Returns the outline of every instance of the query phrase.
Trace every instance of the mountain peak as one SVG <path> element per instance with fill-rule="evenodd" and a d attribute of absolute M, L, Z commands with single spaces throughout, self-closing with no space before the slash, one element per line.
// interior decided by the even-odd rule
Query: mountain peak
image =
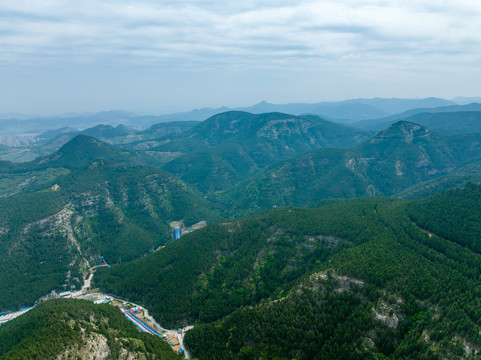
<path fill-rule="evenodd" d="M 80 135 L 77 135 L 59 149 L 59 152 L 64 152 L 69 149 L 73 148 L 77 148 L 83 146 L 94 146 L 99 147 L 104 143 L 90 136 L 82 134 L 78 134 Z"/>
<path fill-rule="evenodd" d="M 379 143 L 388 140 L 398 140 L 402 141 L 406 143 L 411 143 L 416 141 L 420 139 L 431 137 L 434 133 L 430 130 L 422 126 L 411 122 L 403 121 L 398 121 L 386 129 L 377 134 L 375 137 L 370 140 L 370 144 Z"/>
<path fill-rule="evenodd" d="M 90 136 L 101 139 L 111 139 L 117 137 L 129 135 L 135 133 L 135 130 L 130 128 L 125 125 L 121 124 L 115 127 L 109 124 L 100 124 L 93 127 L 83 130 L 81 134 Z"/>
<path fill-rule="evenodd" d="M 87 165 L 94 160 L 99 159 L 106 159 L 115 160 L 122 159 L 123 155 L 121 150 L 113 146 L 89 136 L 81 134 L 79 134 L 64 145 L 56 152 L 46 157 L 37 159 L 36 161 L 38 165 L 45 165 L 55 167 L 63 167 L 73 169 L 79 168 Z"/>

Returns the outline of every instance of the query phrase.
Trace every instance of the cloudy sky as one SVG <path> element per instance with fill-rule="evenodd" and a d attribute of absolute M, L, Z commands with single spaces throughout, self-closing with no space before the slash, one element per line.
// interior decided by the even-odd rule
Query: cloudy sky
<path fill-rule="evenodd" d="M 331 0 L 321 1 L 299 0 L 183 0 L 179 1 L 161 0 L 0 0 L 0 113 L 15 112 L 35 114 L 123 109 L 147 113 L 162 113 L 204 107 L 251 105 L 262 100 L 276 103 L 297 102 L 313 102 L 362 97 L 428 97 L 481 96 L 481 0 Z"/>

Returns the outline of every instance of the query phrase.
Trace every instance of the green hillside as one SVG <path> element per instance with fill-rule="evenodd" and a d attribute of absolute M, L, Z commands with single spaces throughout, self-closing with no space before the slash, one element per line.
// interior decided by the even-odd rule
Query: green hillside
<path fill-rule="evenodd" d="M 452 174 L 458 169 L 479 159 L 479 135 L 468 135 L 449 138 L 443 137 L 419 125 L 406 122 L 398 122 L 380 133 L 365 143 L 350 149 L 319 149 L 274 165 L 264 172 L 246 181 L 234 189 L 220 195 L 218 199 L 224 199 L 234 214 L 241 212 L 254 212 L 259 209 L 270 209 L 277 206 L 296 205 L 300 206 L 311 205 L 322 199 L 329 198 L 347 198 L 365 196 L 392 196 L 420 183 Z"/>
<path fill-rule="evenodd" d="M 26 192 L 30 189 L 42 189 L 53 182 L 57 177 L 88 166 L 95 160 L 103 160 L 120 164 L 131 164 L 151 166 L 160 166 L 164 160 L 162 154 L 140 151 L 132 151 L 126 150 L 116 147 L 86 135 L 77 135 L 65 144 L 57 151 L 47 156 L 39 157 L 32 161 L 23 163 L 15 163 L 7 161 L 0 161 L 0 196 L 9 196 L 21 192 Z"/>
<path fill-rule="evenodd" d="M 342 126 L 311 115 L 295 116 L 279 113 L 255 114 L 227 111 L 200 123 L 157 125 L 141 133 L 124 127 L 96 126 L 89 133 L 128 145 L 123 149 L 85 135 L 76 136 L 54 153 L 20 165 L 0 160 L 0 311 L 30 305 L 52 290 L 79 289 L 89 268 L 100 263 L 101 256 L 113 267 L 98 269 L 93 281 L 101 290 L 145 305 L 164 327 L 195 325 L 184 337 L 188 348 L 197 360 L 252 359 L 479 359 L 481 355 L 481 225 L 481 186 L 468 183 L 481 181 L 481 134 L 472 133 L 446 137 L 413 122 L 399 121 L 373 137 L 369 133 Z M 0 358 L 83 358 L 99 340 L 109 349 L 111 358 L 117 358 L 127 348 L 141 358 L 159 358 L 158 347 L 130 334 L 114 311 L 82 303 L 61 301 L 44 304 L 0 329 Z M 181 222 L 188 226 L 203 220 L 211 224 L 171 242 L 171 222 Z M 454 187 L 461 187 L 423 200 L 407 201 L 401 198 L 420 198 Z M 223 220 L 227 216 L 236 217 L 256 213 L 251 217 Z M 318 206 L 310 209 L 291 206 Z"/>
<path fill-rule="evenodd" d="M 201 191 L 207 193 L 230 188 L 236 184 L 279 160 L 290 158 L 317 148 L 330 147 L 349 147 L 360 143 L 370 138 L 370 133 L 334 123 L 312 115 L 304 116 L 296 116 L 279 113 L 269 113 L 257 115 L 244 112 L 236 112 L 232 111 L 216 115 L 206 120 L 184 134 L 182 138 L 167 143 L 154 149 L 158 151 L 182 152 L 186 154 L 175 159 L 164 166 L 166 170 L 178 176 L 184 181 L 195 186 Z"/>
<path fill-rule="evenodd" d="M 91 128 L 86 129 L 82 131 L 82 134 L 93 137 L 99 139 L 109 139 L 137 134 L 135 133 L 139 132 L 135 130 L 124 125 L 118 125 L 116 126 L 99 124 Z"/>
<path fill-rule="evenodd" d="M 306 146 L 310 143 L 317 142 L 319 146 L 334 146 L 343 147 L 358 143 L 360 138 L 365 140 L 367 133 L 363 132 L 356 129 L 328 121 L 314 115 L 297 116 L 281 113 L 252 114 L 247 112 L 231 111 L 216 115 L 204 121 L 192 129 L 185 137 L 202 139 L 211 146 L 221 144 L 232 140 L 257 138 L 262 139 L 276 139 L 287 144 L 291 142 Z"/>
<path fill-rule="evenodd" d="M 46 359 L 94 359 L 98 358 L 119 359 L 129 358 L 142 359 L 180 359 L 163 340 L 158 337 L 142 333 L 115 307 L 107 305 L 96 305 L 89 301 L 62 299 L 49 301 L 42 304 L 16 319 L 0 327 L 0 358 L 5 360 Z"/>
<path fill-rule="evenodd" d="M 146 150 L 157 147 L 174 139 L 181 137 L 183 133 L 187 132 L 199 123 L 199 121 L 173 121 L 156 124 L 145 130 L 137 133 L 135 136 L 129 135 L 130 136 L 119 137 L 112 140 L 113 143 L 119 145 L 124 145 L 125 147 L 137 150 Z"/>
<path fill-rule="evenodd" d="M 481 199 L 480 186 L 468 183 L 465 188 L 451 190 L 426 199 L 420 200 L 412 204 L 410 215 L 413 220 L 423 228 L 431 232 L 471 250 L 477 253 L 481 253 L 481 223 L 479 220 L 481 217 Z"/>
<path fill-rule="evenodd" d="M 36 169 L 57 168 L 78 169 L 86 166 L 94 160 L 101 159 L 118 162 L 150 165 L 156 161 L 144 152 L 132 152 L 124 150 L 101 141 L 89 136 L 83 135 L 78 135 L 71 140 L 54 153 L 48 156 L 36 159 L 31 163 L 24 164 L 27 167 L 32 167 Z"/>
<path fill-rule="evenodd" d="M 444 191 L 465 186 L 468 182 L 477 183 L 481 183 L 481 161 L 476 161 L 468 165 L 461 167 L 453 172 L 438 178 L 419 183 L 408 188 L 400 192 L 399 196 L 406 199 L 420 199 L 435 195 Z"/>
<path fill-rule="evenodd" d="M 200 122 L 196 121 L 183 121 L 181 122 L 168 122 L 156 124 L 143 131 L 134 129 L 122 124 L 116 126 L 101 124 L 80 131 L 69 127 L 62 128 L 55 130 L 50 130 L 37 136 L 33 144 L 25 149 L 33 154 L 42 155 L 49 154 L 56 151 L 78 135 L 88 136 L 104 142 L 134 150 L 147 150 L 150 148 L 158 146 L 174 138 L 178 137 L 184 132 L 192 128 Z M 11 148 L 9 152 L 0 150 L 0 156 L 6 159 L 9 157 L 14 161 L 21 160 L 27 156 L 20 158 Z M 33 160 L 32 158 L 23 161 Z"/>
<path fill-rule="evenodd" d="M 210 226 L 185 236 L 156 253 L 130 263 L 103 270 L 96 277 L 96 282 L 102 289 L 145 304 L 161 322 L 170 325 L 197 324 L 186 336 L 186 344 L 194 356 L 203 359 L 294 359 L 373 358 L 419 359 L 466 358 L 479 352 L 481 316 L 481 255 L 476 251 L 481 234 L 478 222 L 481 211 L 481 185 L 470 185 L 461 190 L 454 190 L 426 200 L 414 202 L 381 198 L 350 200 L 314 209 L 284 209 L 253 217 Z"/>
<path fill-rule="evenodd" d="M 405 119 L 407 121 L 419 124 L 423 126 L 427 127 L 436 132 L 443 135 L 451 135 L 473 133 L 481 133 L 481 111 L 463 111 L 461 112 L 431 113 L 423 113 L 414 115 Z"/>
<path fill-rule="evenodd" d="M 171 230 L 169 225 L 170 221 L 182 221 L 188 226 L 202 220 L 211 221 L 219 218 L 213 206 L 185 184 L 164 171 L 140 166 L 118 164 L 98 159 L 89 166 L 55 178 L 48 186 L 40 189 L 30 188 L 30 192 L 0 199 L 0 250 L 3 255 L 0 262 L 0 309 L 6 309 L 24 304 L 30 304 L 53 289 L 61 289 L 67 271 L 72 270 L 76 277 L 81 279 L 87 268 L 96 264 L 102 254 L 109 263 L 130 261 L 154 250 L 171 239 Z M 78 289 L 80 282 L 68 283 Z"/>
<path fill-rule="evenodd" d="M 479 113 L 481 110 L 481 103 L 471 103 L 463 105 L 455 105 L 452 103 L 449 105 L 439 103 L 437 106 L 419 106 L 403 112 L 397 112 L 390 116 L 381 118 L 362 120 L 355 123 L 352 125 L 360 128 L 373 131 L 381 131 L 397 121 L 407 121 L 414 122 L 427 127 L 435 126 L 437 131 L 444 134 L 449 134 L 470 133 L 477 132 L 479 125 L 475 117 L 479 118 Z M 471 129 L 469 125 L 475 125 Z"/>

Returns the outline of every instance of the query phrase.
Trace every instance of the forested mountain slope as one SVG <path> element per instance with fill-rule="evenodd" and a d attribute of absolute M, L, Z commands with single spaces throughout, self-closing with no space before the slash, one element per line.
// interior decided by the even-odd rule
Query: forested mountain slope
<path fill-rule="evenodd" d="M 32 161 L 24 163 L 15 163 L 7 161 L 0 161 L 0 197 L 9 196 L 16 193 L 29 191 L 30 188 L 40 189 L 44 188 L 53 182 L 57 176 L 68 174 L 73 171 L 86 167 L 96 160 L 103 160 L 120 164 L 153 165 L 160 165 L 159 158 L 154 154 L 142 151 L 130 151 L 116 147 L 91 137 L 84 135 L 78 135 L 62 146 L 58 151 L 46 156 L 39 157 Z"/>
<path fill-rule="evenodd" d="M 184 134 L 183 138 L 172 141 L 151 150 L 173 152 L 181 152 L 186 153 L 165 165 L 166 170 L 178 176 L 187 183 L 195 185 L 200 191 L 207 193 L 228 188 L 277 161 L 298 155 L 313 149 L 324 147 L 348 147 L 361 143 L 370 137 L 370 133 L 330 122 L 316 116 L 295 116 L 279 113 L 269 113 L 257 115 L 243 112 L 227 112 L 211 117 Z"/>
<path fill-rule="evenodd" d="M 125 318 L 118 308 L 108 305 L 96 305 L 89 301 L 62 299 L 45 302 L 18 318 L 0 327 L 0 358 L 6 360 L 45 359 L 90 359 L 94 360 L 107 359 L 162 359 L 169 360 L 180 359 L 161 338 L 140 332 L 134 325 Z"/>
<path fill-rule="evenodd" d="M 410 215 L 413 220 L 423 228 L 431 232 L 462 246 L 466 247 L 475 252 L 481 254 L 481 210 L 480 212 L 481 197 L 479 193 L 480 186 L 471 183 L 462 189 L 454 189 L 448 192 L 444 192 L 435 196 L 417 201 L 411 204 L 410 211 Z"/>
<path fill-rule="evenodd" d="M 35 144 L 40 150 L 53 152 L 78 135 L 85 135 L 110 144 L 122 146 L 139 150 L 145 150 L 157 146 L 178 136 L 184 132 L 192 128 L 200 122 L 197 121 L 184 121 L 180 122 L 170 122 L 155 124 L 145 130 L 135 130 L 124 125 L 118 125 L 116 126 L 100 124 L 90 128 L 80 131 L 73 129 L 60 129 L 57 131 L 50 131 L 38 136 L 38 140 Z"/>
<path fill-rule="evenodd" d="M 468 183 L 481 183 L 481 161 L 476 161 L 466 166 L 461 167 L 453 172 L 447 174 L 443 176 L 416 184 L 398 193 L 400 197 L 411 200 L 420 199 L 435 195 L 444 191 L 451 189 L 463 187 Z"/>
<path fill-rule="evenodd" d="M 73 271 L 72 278 L 77 277 L 81 279 L 89 265 L 95 265 L 101 255 L 110 263 L 132 260 L 154 250 L 171 239 L 170 221 L 183 221 L 187 226 L 202 220 L 211 221 L 219 218 L 213 206 L 185 184 L 164 171 L 140 166 L 113 163 L 105 160 L 95 160 L 88 166 L 56 178 L 47 186 L 30 189 L 28 193 L 9 196 L 0 200 L 0 251 L 2 255 L 0 262 L 0 309 L 23 304 L 31 304 L 50 290 L 61 288 L 68 270 Z M 82 284 L 78 281 L 69 283 L 77 288 Z"/>
<path fill-rule="evenodd" d="M 471 115 L 466 115 L 462 113 L 481 112 L 481 103 L 472 103 L 464 105 L 458 105 L 422 107 L 413 108 L 407 111 L 395 114 L 387 117 L 375 119 L 364 120 L 354 123 L 353 126 L 372 131 L 380 131 L 386 128 L 390 125 L 401 120 L 406 121 L 410 121 L 418 123 L 416 120 L 420 119 L 421 122 L 425 118 L 428 123 L 419 122 L 419 124 L 424 126 L 435 125 L 437 126 L 437 131 L 441 129 L 447 129 L 449 128 L 456 131 L 453 133 L 461 133 L 457 130 L 464 128 L 469 132 L 473 132 L 473 130 L 463 124 L 463 119 L 471 117 Z M 435 120 L 439 118 L 439 122 Z M 459 119 L 459 123 L 455 121 Z M 442 130 L 439 132 L 443 134 Z"/>
<path fill-rule="evenodd" d="M 460 112 L 432 113 L 422 113 L 406 117 L 403 121 L 412 122 L 426 127 L 442 135 L 447 135 L 445 136 L 464 134 L 477 133 L 481 133 L 481 111 L 458 111 Z M 390 121 L 379 125 L 378 128 L 381 129 L 389 127 L 394 121 Z M 479 110 L 481 110 L 481 104 L 478 105 Z"/>
<path fill-rule="evenodd" d="M 186 344 L 198 359 L 345 359 L 376 358 L 423 359 L 466 358 L 479 352 L 481 316 L 481 256 L 475 247 L 481 237 L 479 222 L 481 215 L 481 186 L 470 185 L 463 189 L 451 191 L 428 200 L 415 202 L 380 198 L 350 200 L 314 209 L 284 209 L 253 217 L 210 226 L 185 236 L 156 253 L 130 263 L 104 270 L 96 276 L 98 285 L 104 290 L 144 303 L 164 323 L 174 325 L 194 322 L 198 324 L 186 336 Z M 464 211 L 449 211 L 451 204 L 459 203 L 460 199 L 467 199 Z M 447 221 L 458 224 L 449 234 L 440 230 Z"/>
<path fill-rule="evenodd" d="M 297 116 L 281 113 L 273 113 L 255 114 L 232 111 L 216 115 L 202 122 L 185 135 L 190 138 L 198 138 L 212 146 L 234 140 L 256 138 L 270 140 L 276 139 L 286 145 L 309 148 L 309 144 L 317 142 L 319 146 L 331 146 L 344 147 L 349 146 L 365 139 L 367 134 L 357 129 L 334 123 L 313 115 Z"/>
<path fill-rule="evenodd" d="M 69 169 L 78 169 L 86 166 L 94 160 L 101 159 L 113 161 L 121 163 L 131 164 L 154 165 L 158 163 L 157 159 L 149 153 L 141 151 L 129 151 L 106 143 L 86 135 L 78 135 L 71 140 L 54 153 L 45 157 L 39 158 L 30 163 L 20 164 L 19 166 L 29 167 L 37 169 L 56 168 L 61 167 Z"/>
<path fill-rule="evenodd" d="M 255 211 L 259 208 L 269 209 L 275 206 L 298 205 L 305 206 L 326 198 L 345 198 L 363 196 L 387 196 L 395 195 L 410 187 L 428 180 L 439 178 L 479 160 L 480 155 L 479 146 L 481 139 L 480 135 L 475 134 L 452 137 L 443 137 L 422 126 L 407 122 L 397 122 L 365 143 L 350 149 L 319 149 L 274 165 L 266 171 L 243 183 L 234 189 L 224 193 L 220 198 L 226 199 L 234 215 L 240 211 Z"/>
<path fill-rule="evenodd" d="M 22 163 L 15 163 L 7 161 L 0 161 L 0 174 L 5 175 L 26 173 L 30 171 L 40 171 L 57 168 L 61 168 L 71 170 L 78 169 L 87 166 L 93 161 L 99 159 L 107 160 L 122 163 L 131 163 L 140 162 L 144 158 L 142 153 L 126 151 L 85 135 L 78 135 L 65 144 L 57 151 L 47 156 L 39 157 L 33 161 Z"/>

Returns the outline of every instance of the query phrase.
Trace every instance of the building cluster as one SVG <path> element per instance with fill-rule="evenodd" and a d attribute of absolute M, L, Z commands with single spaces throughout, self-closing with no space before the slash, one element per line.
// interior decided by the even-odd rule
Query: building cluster
<path fill-rule="evenodd" d="M 138 327 L 140 331 L 148 333 L 152 335 L 159 336 L 165 340 L 171 347 L 177 353 L 182 355 L 184 352 L 181 345 L 178 337 L 176 333 L 171 331 L 162 333 L 162 334 L 154 330 L 154 325 L 149 322 L 144 313 L 144 309 L 137 306 L 128 308 L 128 309 L 123 306 L 120 306 L 121 311 L 123 312 L 126 317 Z M 182 334 L 182 329 L 178 329 L 178 334 Z"/>
<path fill-rule="evenodd" d="M 68 270 L 66 274 L 66 276 L 64 284 L 62 286 L 65 291 L 70 290 L 74 290 L 76 287 L 77 286 L 73 283 L 80 283 L 80 279 L 77 277 L 71 278 L 72 274 L 71 270 Z"/>

